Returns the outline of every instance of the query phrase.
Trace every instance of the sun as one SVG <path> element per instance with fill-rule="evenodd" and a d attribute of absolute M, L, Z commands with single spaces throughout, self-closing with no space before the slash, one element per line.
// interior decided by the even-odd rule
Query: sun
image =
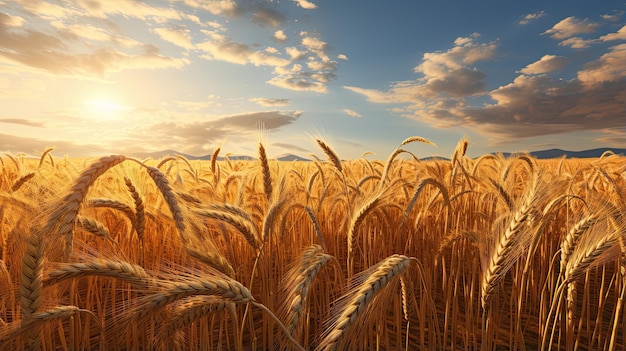
<path fill-rule="evenodd" d="M 117 103 L 112 100 L 104 98 L 99 98 L 85 101 L 85 103 L 89 117 L 99 119 L 105 119 L 103 120 L 113 119 L 120 116 L 123 111 L 129 110 L 129 107 Z"/>

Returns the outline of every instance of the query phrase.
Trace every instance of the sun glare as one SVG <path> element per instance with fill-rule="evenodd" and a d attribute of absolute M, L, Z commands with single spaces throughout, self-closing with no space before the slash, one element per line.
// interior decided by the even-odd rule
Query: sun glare
<path fill-rule="evenodd" d="M 110 119 L 119 116 L 121 112 L 129 109 L 129 107 L 122 105 L 110 100 L 104 99 L 94 99 L 85 102 L 90 116 L 103 119 Z"/>

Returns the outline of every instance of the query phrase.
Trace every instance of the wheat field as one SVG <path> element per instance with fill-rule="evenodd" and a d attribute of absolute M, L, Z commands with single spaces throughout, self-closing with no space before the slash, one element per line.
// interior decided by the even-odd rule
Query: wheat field
<path fill-rule="evenodd" d="M 626 348 L 626 327 L 623 300 L 626 289 L 626 158 L 608 153 L 597 159 L 538 160 L 525 153 L 507 157 L 489 154 L 473 159 L 466 156 L 468 140 L 461 140 L 450 160 L 419 161 L 409 150 L 432 143 L 423 137 L 406 138 L 384 162 L 365 153 L 360 159 L 345 161 L 324 140 L 315 141 L 327 157 L 309 162 L 281 162 L 269 159 L 261 142 L 256 161 L 220 160 L 218 148 L 210 161 L 190 161 L 178 155 L 150 161 L 115 155 L 92 159 L 57 158 L 49 148 L 37 159 L 7 153 L 0 156 L 0 350 L 335 350 L 358 349 L 397 350 L 618 350 Z"/>

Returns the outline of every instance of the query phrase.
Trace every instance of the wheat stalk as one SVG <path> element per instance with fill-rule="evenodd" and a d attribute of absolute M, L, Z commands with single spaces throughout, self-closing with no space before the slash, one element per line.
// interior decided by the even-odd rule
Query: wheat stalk
<path fill-rule="evenodd" d="M 22 313 L 22 324 L 26 330 L 26 325 L 35 313 L 40 309 L 43 298 L 43 287 L 42 278 L 43 274 L 44 246 L 43 239 L 40 232 L 32 232 L 28 239 L 26 249 L 22 262 L 22 269 L 20 283 L 20 305 Z M 28 334 L 28 343 L 30 348 L 38 350 L 41 346 L 41 342 L 39 332 L 36 328 L 31 328 Z"/>
<path fill-rule="evenodd" d="M 585 217 L 578 222 L 573 226 L 565 237 L 561 244 L 561 250 L 560 271 L 563 275 L 567 272 L 566 267 L 573 252 L 576 248 L 580 240 L 582 235 L 594 224 L 598 221 L 599 217 L 595 214 L 592 214 Z"/>
<path fill-rule="evenodd" d="M 313 211 L 309 206 L 305 206 L 304 208 L 310 218 L 314 228 L 314 230 L 322 248 L 325 253 L 327 251 L 326 246 L 324 240 L 323 234 L 320 227 L 318 220 Z"/>
<path fill-rule="evenodd" d="M 322 150 L 327 156 L 333 165 L 337 170 L 340 174 L 343 174 L 343 170 L 341 162 L 339 158 L 333 149 L 323 141 L 319 139 L 316 139 L 316 141 L 319 146 Z"/>
<path fill-rule="evenodd" d="M 98 259 L 86 262 L 68 263 L 49 272 L 43 282 L 43 286 L 51 286 L 62 282 L 66 280 L 89 276 L 99 276 L 110 277 L 133 284 L 138 287 L 146 287 L 154 285 L 152 277 L 146 273 L 142 267 L 128 262 L 114 259 Z"/>
<path fill-rule="evenodd" d="M 180 237 L 185 242 L 185 229 L 184 218 L 175 195 L 170 186 L 169 182 L 165 176 L 158 168 L 150 167 L 146 167 L 148 173 L 165 199 L 171 212 Z"/>
<path fill-rule="evenodd" d="M 102 208 L 110 208 L 122 212 L 130 221 L 132 226 L 136 229 L 137 225 L 137 221 L 135 213 L 131 207 L 117 200 L 112 199 L 101 198 L 91 199 L 86 202 L 87 207 Z"/>
<path fill-rule="evenodd" d="M 113 238 L 112 238 L 108 229 L 100 222 L 94 219 L 79 215 L 76 218 L 76 224 L 80 227 L 92 234 L 99 237 L 109 240 L 113 242 Z"/>
<path fill-rule="evenodd" d="M 381 293 L 385 287 L 404 273 L 410 262 L 408 257 L 401 255 L 392 255 L 382 261 L 370 270 L 365 273 L 363 282 L 356 287 L 353 291 L 346 295 L 347 299 L 347 303 L 340 311 L 339 316 L 332 322 L 332 327 L 324 333 L 324 337 L 319 344 L 316 350 L 336 350 L 345 342 L 352 326 L 356 324 L 359 317 L 365 310 L 375 297 Z"/>
<path fill-rule="evenodd" d="M 79 308 L 75 306 L 59 306 L 52 308 L 30 315 L 29 319 L 18 325 L 10 325 L 0 338 L 0 350 L 6 350 L 11 349 L 10 343 L 24 334 L 30 334 L 34 331 L 39 330 L 43 324 L 50 323 L 56 321 L 65 320 L 79 313 L 85 313 L 92 317 L 99 327 L 99 322 L 94 313 L 88 310 Z M 41 347 L 41 345 L 33 345 L 32 342 L 29 346 L 31 350 L 36 349 Z"/>
<path fill-rule="evenodd" d="M 193 258 L 211 267 L 216 269 L 232 278 L 235 276 L 235 272 L 233 268 L 226 258 L 225 258 L 218 253 L 215 253 L 210 250 L 200 250 L 196 248 L 191 246 L 191 243 L 184 246 L 185 251 Z"/>
<path fill-rule="evenodd" d="M 278 200 L 270 207 L 263 221 L 263 225 L 261 239 L 262 243 L 267 242 L 271 229 L 280 213 L 287 202 L 286 200 Z"/>
<path fill-rule="evenodd" d="M 259 155 L 259 159 L 261 164 L 263 177 L 263 181 L 264 191 L 267 201 L 271 201 L 272 191 L 273 191 L 271 175 L 268 161 L 265 149 L 262 143 L 259 143 L 259 149 L 258 147 Z"/>
<path fill-rule="evenodd" d="M 56 228 L 58 235 L 65 238 L 66 245 L 65 252 L 65 259 L 68 259 L 73 247 L 73 228 L 80 206 L 84 199 L 90 187 L 98 177 L 112 167 L 126 160 L 126 156 L 116 155 L 101 158 L 87 169 L 83 171 L 72 187 L 70 192 L 60 201 L 58 206 L 50 216 L 43 230 L 46 233 L 53 232 Z"/>
<path fill-rule="evenodd" d="M 252 221 L 243 217 L 230 212 L 211 210 L 197 210 L 193 212 L 202 217 L 215 219 L 226 223 L 232 226 L 242 234 L 246 240 L 254 249 L 258 249 L 260 247 L 258 239 L 258 230 Z"/>
<path fill-rule="evenodd" d="M 125 184 L 133 199 L 135 206 L 135 221 L 133 224 L 139 240 L 143 242 L 143 237 L 145 230 L 145 211 L 143 201 L 141 197 L 133 183 L 131 179 L 124 177 Z"/>
<path fill-rule="evenodd" d="M 172 344 L 179 350 L 184 350 L 182 342 L 175 340 L 176 332 L 181 329 L 206 316 L 220 312 L 232 304 L 221 300 L 212 296 L 194 296 L 183 300 L 185 301 L 173 309 L 171 316 L 164 324 L 160 326 L 155 345 L 160 345 L 162 349 L 167 350 L 171 348 Z"/>
<path fill-rule="evenodd" d="M 54 162 L 53 158 L 50 153 L 54 148 L 48 147 L 50 148 L 46 148 L 42 154 L 41 154 L 39 163 L 38 168 L 41 168 L 45 160 L 46 156 L 49 156 L 50 163 L 53 168 L 54 166 Z"/>
<path fill-rule="evenodd" d="M 364 202 L 350 218 L 350 220 L 347 238 L 348 250 L 348 276 L 351 277 L 353 270 L 353 258 L 354 254 L 353 251 L 357 240 L 358 228 L 365 218 L 366 215 L 372 211 L 381 203 L 380 193 L 373 196 L 369 199 Z"/>
<path fill-rule="evenodd" d="M 11 188 L 11 192 L 15 192 L 20 189 L 23 185 L 24 184 L 30 180 L 35 176 L 35 172 L 31 172 L 23 176 L 17 180 L 16 181 Z"/>
<path fill-rule="evenodd" d="M 296 265 L 288 272 L 283 280 L 283 284 L 288 287 L 284 301 L 284 311 L 287 330 L 291 333 L 293 333 L 302 317 L 308 294 L 308 290 L 318 273 L 332 257 L 324 252 L 321 246 L 317 245 L 312 245 L 303 251 L 300 256 Z"/>
<path fill-rule="evenodd" d="M 124 327 L 130 323 L 137 323 L 142 321 L 147 317 L 162 309 L 166 306 L 176 301 L 192 296 L 212 296 L 221 298 L 225 301 L 237 304 L 244 304 L 255 301 L 249 290 L 237 281 L 226 277 L 210 276 L 204 276 L 199 279 L 176 282 L 169 282 L 166 289 L 145 297 L 138 299 L 135 308 L 131 309 L 121 323 Z"/>
<path fill-rule="evenodd" d="M 522 233 L 523 228 L 530 217 L 533 209 L 534 202 L 537 196 L 537 190 L 539 179 L 539 174 L 535 174 L 522 203 L 515 212 L 505 231 L 499 234 L 495 247 L 491 253 L 489 260 L 483 274 L 481 295 L 481 299 L 483 310 L 487 310 L 489 301 L 492 296 L 495 292 L 497 284 L 504 276 L 510 267 L 515 261 L 530 238 L 529 231 Z"/>

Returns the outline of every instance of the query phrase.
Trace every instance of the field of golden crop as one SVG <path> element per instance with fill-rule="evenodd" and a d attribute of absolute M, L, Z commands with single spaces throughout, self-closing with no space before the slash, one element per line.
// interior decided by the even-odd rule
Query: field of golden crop
<path fill-rule="evenodd" d="M 626 327 L 623 300 L 626 289 L 626 158 L 610 154 L 591 160 L 537 160 L 527 155 L 466 157 L 467 141 L 461 140 L 451 160 L 418 161 L 408 150 L 430 141 L 415 136 L 404 141 L 386 161 L 373 161 L 371 155 L 344 162 L 323 140 L 316 141 L 327 158 L 310 162 L 280 162 L 268 159 L 261 143 L 257 161 L 190 161 L 178 156 L 157 160 L 141 160 L 115 155 L 92 160 L 57 158 L 47 149 L 38 160 L 5 154 L 0 157 L 0 350 L 321 350 L 372 349 L 385 350 L 538 349 L 621 350 L 626 346 Z"/>

